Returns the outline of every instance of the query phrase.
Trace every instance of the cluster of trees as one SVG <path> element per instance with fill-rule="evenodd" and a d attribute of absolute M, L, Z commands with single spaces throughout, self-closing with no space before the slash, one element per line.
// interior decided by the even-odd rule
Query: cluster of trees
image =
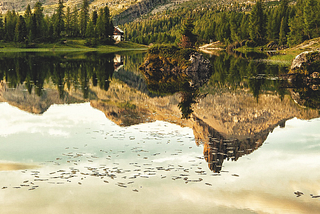
<path fill-rule="evenodd" d="M 11 55 L 6 54 L 0 56 L 0 61 L 1 65 L 0 70 L 0 81 L 5 78 L 11 88 L 15 88 L 19 85 L 24 83 L 29 93 L 33 92 L 39 96 L 41 96 L 43 92 L 44 84 L 51 80 L 59 92 L 60 98 L 63 99 L 66 94 L 66 90 L 70 91 L 72 89 L 80 91 L 85 99 L 89 98 L 91 86 L 97 86 L 103 90 L 107 91 L 109 87 L 114 71 L 114 54 L 108 54 L 88 53 L 85 57 L 78 60 L 64 57 L 64 55 L 54 55 L 36 56 L 24 53 L 15 53 Z"/>
<path fill-rule="evenodd" d="M 181 17 L 188 17 L 194 20 L 194 33 L 198 35 L 198 42 L 203 43 L 218 40 L 226 44 L 245 41 L 251 41 L 247 44 L 256 45 L 262 45 L 272 41 L 280 45 L 294 45 L 302 42 L 302 41 L 320 36 L 320 16 L 318 12 L 320 8 L 320 0 L 297 0 L 296 4 L 290 4 L 291 0 L 281 0 L 278 5 L 268 6 L 267 3 L 257 0 L 256 4 L 251 7 L 241 5 L 221 8 L 215 7 L 209 8 L 202 10 L 186 8 L 173 11 L 169 11 L 150 19 L 146 19 L 126 24 L 122 26 L 126 31 L 126 39 L 139 43 L 145 44 L 156 43 L 178 43 L 181 39 L 180 30 L 183 24 Z M 250 9 L 250 13 L 246 12 Z"/>
<path fill-rule="evenodd" d="M 319 12 L 320 8 L 320 0 L 298 0 L 296 6 L 295 16 L 290 20 L 289 24 L 288 43 L 291 44 L 298 44 L 304 41 L 305 40 L 315 38 L 320 36 L 320 16 Z"/>
<path fill-rule="evenodd" d="M 183 23 L 182 17 L 188 17 L 192 18 L 194 13 L 193 11 L 186 7 L 187 8 L 181 8 L 177 10 L 173 11 L 168 11 L 162 14 L 155 15 L 151 17 L 128 23 L 127 23 L 120 27 L 126 31 L 125 36 L 125 40 L 130 40 L 130 41 L 142 44 L 159 43 L 157 44 L 166 43 L 174 43 L 176 44 L 180 42 L 180 30 Z"/>
<path fill-rule="evenodd" d="M 90 15 L 89 10 L 89 0 L 83 0 L 83 4 L 79 10 L 76 6 L 71 11 L 70 7 L 65 8 L 63 0 L 59 0 L 58 6 L 52 16 L 44 15 L 41 1 L 36 3 L 32 11 L 29 4 L 23 16 L 14 11 L 8 11 L 4 16 L 0 16 L 0 39 L 10 43 L 11 41 L 18 42 L 24 42 L 27 44 L 33 42 L 52 42 L 65 37 L 77 38 L 79 37 L 86 38 L 89 43 L 95 42 L 99 39 L 103 43 L 112 43 L 112 37 L 114 30 L 112 19 L 110 13 L 109 8 L 106 6 L 98 11 L 93 11 Z"/>

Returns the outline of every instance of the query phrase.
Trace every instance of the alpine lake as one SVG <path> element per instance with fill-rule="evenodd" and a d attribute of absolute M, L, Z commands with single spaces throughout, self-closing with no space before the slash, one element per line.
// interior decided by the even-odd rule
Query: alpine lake
<path fill-rule="evenodd" d="M 115 54 L 90 53 L 0 53 L 0 214 L 22 213 L 26 214 L 119 213 L 266 213 L 320 213 L 320 121 L 319 117 L 320 97 L 319 86 L 313 85 L 296 87 L 280 77 L 288 72 L 289 64 L 276 64 L 269 62 L 264 54 L 228 54 L 223 52 L 218 55 L 206 55 L 213 67 L 212 73 L 203 86 L 194 93 L 183 91 L 166 91 L 161 88 L 149 87 L 139 68 L 146 54 L 142 52 L 123 52 Z"/>

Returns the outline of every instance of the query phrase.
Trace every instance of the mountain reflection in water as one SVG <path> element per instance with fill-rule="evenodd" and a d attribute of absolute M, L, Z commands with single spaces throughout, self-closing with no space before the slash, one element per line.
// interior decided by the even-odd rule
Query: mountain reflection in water
<path fill-rule="evenodd" d="M 158 120 L 167 121 L 192 128 L 198 145 L 203 144 L 204 148 L 204 156 L 210 169 L 215 172 L 221 172 L 224 159 L 236 161 L 244 155 L 251 153 L 262 145 L 271 131 L 278 126 L 284 126 L 286 120 L 293 118 L 309 119 L 319 117 L 319 110 L 309 108 L 300 108 L 292 99 L 296 99 L 298 89 L 300 91 L 298 104 L 318 108 L 319 92 L 315 87 L 308 87 L 308 90 L 294 88 L 279 77 L 287 72 L 287 66 L 271 65 L 255 60 L 249 60 L 240 56 L 234 56 L 226 54 L 210 57 L 213 68 L 212 73 L 206 84 L 199 88 L 180 87 L 176 90 L 167 93 L 163 91 L 159 94 L 150 90 L 138 68 L 144 57 L 144 53 L 106 54 L 93 53 L 81 54 L 46 54 L 42 56 L 35 54 L 20 53 L 11 55 L 5 54 L 0 55 L 0 79 L 2 79 L 0 87 L 0 101 L 6 102 L 23 110 L 33 113 L 40 114 L 44 112 L 53 104 L 90 102 L 91 106 L 105 113 L 108 118 L 120 126 L 126 126 Z M 312 95 L 312 104 L 308 103 Z M 176 83 L 178 85 L 184 86 L 184 84 Z"/>

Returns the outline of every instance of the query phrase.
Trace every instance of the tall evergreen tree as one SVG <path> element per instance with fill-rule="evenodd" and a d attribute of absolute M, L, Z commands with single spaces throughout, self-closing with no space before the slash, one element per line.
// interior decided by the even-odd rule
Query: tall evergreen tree
<path fill-rule="evenodd" d="M 289 28 L 290 30 L 287 39 L 287 41 L 290 47 L 291 46 L 303 42 L 304 38 L 304 21 L 303 16 L 304 0 L 298 0 L 296 4 L 296 12 L 294 17 L 289 20 Z"/>
<path fill-rule="evenodd" d="M 43 24 L 44 26 L 44 17 L 42 4 L 41 2 L 37 2 L 34 7 L 33 21 L 35 22 L 35 32 L 33 32 L 33 34 L 35 37 L 36 38 L 42 38 L 42 37 L 44 33 Z"/>
<path fill-rule="evenodd" d="M 72 13 L 71 26 L 71 33 L 72 37 L 76 37 L 79 36 L 79 24 L 78 13 L 79 15 L 77 7 L 75 6 Z"/>
<path fill-rule="evenodd" d="M 47 19 L 48 27 L 48 32 L 47 37 L 49 41 L 54 41 L 53 35 L 54 33 L 54 24 L 52 18 L 51 19 L 49 18 Z"/>
<path fill-rule="evenodd" d="M 83 0 L 83 2 L 80 12 L 80 35 L 83 37 L 85 37 L 86 32 L 86 28 L 89 20 L 89 1 L 87 0 Z"/>
<path fill-rule="evenodd" d="M 96 26 L 98 15 L 97 11 L 95 9 L 92 14 L 92 21 L 94 26 Z"/>
<path fill-rule="evenodd" d="M 0 13 L 0 39 L 1 41 L 4 37 L 4 25 L 3 20 L 2 13 Z"/>
<path fill-rule="evenodd" d="M 266 34 L 267 39 L 271 41 L 273 41 L 277 39 L 279 34 L 277 33 L 279 32 L 278 25 L 278 13 L 271 9 L 268 13 L 266 17 L 267 17 Z"/>
<path fill-rule="evenodd" d="M 12 11 L 8 10 L 5 17 L 5 24 L 4 28 L 5 32 L 5 40 L 9 41 L 13 41 L 15 37 L 14 34 L 15 34 L 15 30 L 17 21 L 17 15 L 15 11 L 14 10 Z"/>
<path fill-rule="evenodd" d="M 54 34 L 55 38 L 59 38 L 61 36 L 62 30 L 63 32 L 65 27 L 64 24 L 64 20 L 65 16 L 63 8 L 64 8 L 63 0 L 59 0 L 58 7 L 56 11 L 56 13 L 53 20 L 54 20 Z"/>
<path fill-rule="evenodd" d="M 266 25 L 265 27 L 266 21 L 266 20 L 263 6 L 261 0 L 258 0 L 255 5 L 254 5 L 250 15 L 250 24 L 249 29 L 250 39 L 254 41 L 254 42 L 261 43 L 265 40 L 265 31 Z"/>
<path fill-rule="evenodd" d="M 69 37 L 71 34 L 72 25 L 71 27 L 72 20 L 72 16 L 71 12 L 70 7 L 67 7 L 67 9 L 65 17 L 65 27 L 66 33 Z"/>
<path fill-rule="evenodd" d="M 97 19 L 96 28 L 96 32 L 99 39 L 101 40 L 105 38 L 105 26 L 103 18 L 104 15 L 103 8 L 100 8 L 99 15 Z"/>
<path fill-rule="evenodd" d="M 181 33 L 182 37 L 180 42 L 180 46 L 184 48 L 190 48 L 194 47 L 197 40 L 197 34 L 196 36 L 193 32 L 194 28 L 193 20 L 189 18 L 184 22 L 184 23 L 182 27 Z"/>
<path fill-rule="evenodd" d="M 32 13 L 30 5 L 28 4 L 24 14 L 25 21 L 28 29 L 30 29 L 31 21 L 32 17 Z"/>
<path fill-rule="evenodd" d="M 318 5 L 316 0 L 306 0 L 303 12 L 304 24 L 304 31 L 306 36 L 310 39 L 318 36 L 319 29 L 318 23 L 319 25 L 317 18 L 318 20 L 319 14 L 318 16 L 319 10 Z"/>
<path fill-rule="evenodd" d="M 91 19 L 88 23 L 88 25 L 86 29 L 86 36 L 85 34 L 86 38 L 94 38 L 95 36 L 95 34 L 93 22 Z"/>
<path fill-rule="evenodd" d="M 248 38 L 249 36 L 248 27 L 249 23 L 248 19 L 250 18 L 248 18 L 249 16 L 245 14 L 242 16 L 242 20 L 241 21 L 239 31 L 240 29 L 240 36 L 241 40 L 244 40 Z"/>
<path fill-rule="evenodd" d="M 241 20 L 242 16 L 241 18 L 241 13 L 231 13 L 230 16 L 230 21 L 229 19 L 230 27 L 230 34 L 232 41 L 240 41 L 241 39 L 240 40 L 240 35 L 239 35 L 241 31 L 239 31 L 239 26 L 240 28 L 239 24 L 240 26 L 239 20 Z"/>
<path fill-rule="evenodd" d="M 286 44 L 286 25 L 287 27 L 286 19 L 284 16 L 281 21 L 280 31 L 279 36 L 279 44 L 282 45 Z"/>
<path fill-rule="evenodd" d="M 15 30 L 15 41 L 18 42 L 24 42 L 26 40 L 27 34 L 27 28 L 25 20 L 22 15 L 20 15 L 17 22 Z"/>
<path fill-rule="evenodd" d="M 30 4 L 28 4 L 24 14 L 25 18 L 25 19 L 32 16 L 32 12 L 31 9 Z"/>
<path fill-rule="evenodd" d="M 105 31 L 104 35 L 105 39 L 110 39 L 112 37 L 114 30 L 114 25 L 113 25 L 110 13 L 108 6 L 105 6 L 103 10 L 104 10 L 103 15 L 103 20 L 105 27 L 104 29 Z"/>

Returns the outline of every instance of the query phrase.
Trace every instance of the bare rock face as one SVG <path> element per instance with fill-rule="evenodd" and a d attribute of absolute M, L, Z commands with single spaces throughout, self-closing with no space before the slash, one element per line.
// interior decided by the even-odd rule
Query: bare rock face
<path fill-rule="evenodd" d="M 153 79 L 158 79 L 162 81 L 165 79 L 170 79 L 173 75 L 179 78 L 184 77 L 188 78 L 190 86 L 199 88 L 200 87 L 207 82 L 210 77 L 212 69 L 212 64 L 211 66 L 210 61 L 204 58 L 203 55 L 197 52 L 190 53 L 189 63 L 187 67 L 179 67 L 178 63 L 176 63 L 175 59 L 171 59 L 159 56 L 155 57 L 150 57 L 146 59 L 144 63 L 140 67 L 140 69 L 144 74 L 148 80 Z M 170 78 L 164 78 L 168 76 Z"/>
<path fill-rule="evenodd" d="M 320 53 L 317 49 L 316 51 L 309 51 L 303 52 L 300 54 L 296 56 L 291 65 L 291 72 L 294 73 L 298 72 L 301 73 L 305 73 L 310 74 L 314 71 L 313 70 L 318 68 L 319 67 Z"/>
<path fill-rule="evenodd" d="M 308 51 L 304 52 L 302 52 L 302 53 L 296 56 L 291 65 L 291 70 L 296 70 L 302 68 L 305 63 L 307 63 L 307 57 L 306 57 L 308 53 L 311 53 Z"/>
<path fill-rule="evenodd" d="M 289 73 L 290 77 L 290 81 L 292 85 L 292 89 L 289 90 L 291 94 L 292 99 L 299 105 L 303 107 L 308 107 L 317 109 L 320 108 L 319 92 L 320 82 L 320 54 L 319 49 L 315 51 L 307 51 L 300 54 L 296 56 L 292 63 L 290 72 Z"/>
<path fill-rule="evenodd" d="M 204 58 L 203 55 L 197 52 L 193 53 L 190 56 L 191 65 L 186 69 L 185 68 L 185 72 L 187 75 L 191 80 L 190 84 L 193 86 L 200 87 L 207 82 L 210 77 L 211 72 L 212 68 L 212 65 L 211 65 L 209 60 Z"/>

